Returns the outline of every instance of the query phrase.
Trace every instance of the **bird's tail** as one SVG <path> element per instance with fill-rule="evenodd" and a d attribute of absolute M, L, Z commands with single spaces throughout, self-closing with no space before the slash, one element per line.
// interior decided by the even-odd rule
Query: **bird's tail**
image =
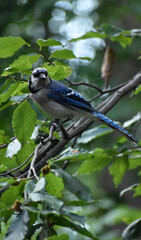
<path fill-rule="evenodd" d="M 127 131 L 123 128 L 107 117 L 103 114 L 97 111 L 93 111 L 94 116 L 99 120 L 102 122 L 103 122 L 107 125 L 116 130 L 120 132 L 126 137 L 130 140 L 131 140 L 135 143 L 137 143 L 137 140 Z"/>

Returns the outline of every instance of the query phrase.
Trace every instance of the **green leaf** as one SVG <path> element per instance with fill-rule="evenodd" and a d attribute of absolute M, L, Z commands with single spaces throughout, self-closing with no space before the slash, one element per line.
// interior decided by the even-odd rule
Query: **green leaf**
<path fill-rule="evenodd" d="M 76 58 L 76 57 L 71 50 L 67 49 L 63 49 L 61 50 L 57 50 L 50 54 L 52 55 L 49 57 L 60 59 L 71 59 Z"/>
<path fill-rule="evenodd" d="M 6 80 L 4 84 L 0 89 L 0 94 L 6 90 L 9 86 L 12 80 L 11 78 L 10 78 Z"/>
<path fill-rule="evenodd" d="M 110 41 L 115 41 L 119 42 L 122 47 L 125 48 L 130 45 L 131 45 L 132 41 L 132 38 L 131 37 L 127 37 L 123 34 L 119 34 L 121 35 L 109 38 L 112 40 Z"/>
<path fill-rule="evenodd" d="M 63 210 L 61 211 L 62 215 L 66 216 L 70 218 L 70 220 L 72 220 L 79 223 L 84 225 L 85 221 L 85 217 L 74 213 Z"/>
<path fill-rule="evenodd" d="M 64 203 L 56 198 L 55 196 L 52 196 L 48 194 L 44 191 L 41 191 L 44 189 L 45 185 L 45 181 L 44 180 L 42 180 L 46 178 L 41 178 L 40 180 L 36 185 L 33 180 L 28 181 L 28 182 L 25 187 L 26 190 L 29 196 L 30 197 L 28 198 L 34 202 L 46 202 L 50 208 L 56 210 L 58 213 L 62 207 Z M 41 180 L 41 188 L 40 186 L 40 182 Z M 39 192 L 36 191 L 40 190 L 39 191 Z"/>
<path fill-rule="evenodd" d="M 35 187 L 35 182 L 33 180 L 29 180 L 25 186 L 25 189 L 28 194 L 29 196 L 31 192 L 32 193 Z"/>
<path fill-rule="evenodd" d="M 141 92 L 141 85 L 140 85 L 135 89 L 134 94 L 136 95 Z"/>
<path fill-rule="evenodd" d="M 11 105 L 12 103 L 12 101 L 9 101 L 9 100 L 5 102 L 0 105 L 0 111 L 1 111 L 5 109 Z"/>
<path fill-rule="evenodd" d="M 9 143 L 9 137 L 5 136 L 5 131 L 4 130 L 0 130 L 0 145 L 5 143 Z"/>
<path fill-rule="evenodd" d="M 91 196 L 89 188 L 81 182 L 76 178 L 65 171 L 62 170 L 62 169 L 57 166 L 56 165 L 57 169 L 52 170 L 54 171 L 61 177 L 62 177 L 64 183 L 66 188 L 71 192 L 76 195 L 81 199 L 82 199 L 86 201 L 90 201 L 91 200 Z"/>
<path fill-rule="evenodd" d="M 130 31 L 127 31 L 126 29 L 126 31 L 119 28 L 113 25 L 111 25 L 107 23 L 103 24 L 99 27 L 105 32 L 107 36 L 108 37 L 113 41 L 118 41 L 123 48 L 124 48 L 132 43 L 132 37 L 130 37 L 128 36 L 127 38 L 127 34 L 130 35 Z"/>
<path fill-rule="evenodd" d="M 42 47 L 45 46 L 62 46 L 61 42 L 56 40 L 52 38 L 50 38 L 46 40 L 42 39 L 38 39 L 37 42 L 37 44 Z"/>
<path fill-rule="evenodd" d="M 83 40 L 91 38 L 102 38 L 102 39 L 106 37 L 106 34 L 103 32 L 98 32 L 90 31 L 86 33 L 80 37 L 69 40 L 72 42 L 73 41 Z"/>
<path fill-rule="evenodd" d="M 93 153 L 87 154 L 86 160 L 84 161 L 80 167 L 77 172 L 79 174 L 88 174 L 94 171 L 100 170 L 104 167 L 108 165 L 111 161 L 111 157 L 109 156 L 108 155 L 103 149 L 97 148 L 99 149 L 96 149 Z"/>
<path fill-rule="evenodd" d="M 24 209 L 32 213 L 37 213 L 37 214 L 46 216 L 53 213 L 53 214 L 57 214 L 57 212 L 56 211 L 52 209 L 50 210 L 51 209 L 46 210 L 42 210 L 37 208 L 37 207 L 23 206 L 21 206 L 21 209 Z"/>
<path fill-rule="evenodd" d="M 7 232 L 5 240 L 10 240 L 12 239 L 21 240 L 25 239 L 25 235 L 27 234 L 28 228 L 28 223 L 29 219 L 28 212 L 24 210 L 25 211 L 20 212 L 16 217 L 8 229 L 8 232 Z"/>
<path fill-rule="evenodd" d="M 46 189 L 49 194 L 57 197 L 60 198 L 62 197 L 62 192 L 64 188 L 64 184 L 62 178 L 61 178 L 50 172 L 45 176 L 45 177 L 47 181 L 47 184 Z"/>
<path fill-rule="evenodd" d="M 100 126 L 93 128 L 86 131 L 82 134 L 81 138 L 80 138 L 76 141 L 79 143 L 84 143 L 82 144 L 88 143 L 94 139 L 98 137 L 104 136 L 105 135 L 113 131 L 110 127 Z"/>
<path fill-rule="evenodd" d="M 21 47 L 26 44 L 27 45 L 29 44 L 25 42 L 24 39 L 23 39 L 20 37 L 1 37 L 0 40 L 0 58 L 5 58 L 10 57 Z"/>
<path fill-rule="evenodd" d="M 113 177 L 114 183 L 116 186 L 120 183 L 125 172 L 127 171 L 129 163 L 128 165 L 128 159 L 127 155 L 119 155 L 121 156 L 117 156 L 114 160 L 113 164 L 109 167 L 109 171 L 110 173 Z"/>
<path fill-rule="evenodd" d="M 69 238 L 67 234 L 60 234 L 62 235 L 52 236 L 47 238 L 47 240 L 69 240 Z M 45 238 L 45 240 L 46 240 L 46 239 Z"/>
<path fill-rule="evenodd" d="M 71 67 L 66 64 L 59 61 L 54 61 L 54 65 L 50 65 L 47 63 L 45 63 L 42 67 L 46 68 L 50 77 L 56 80 L 60 80 L 65 78 L 71 75 L 72 71 Z"/>
<path fill-rule="evenodd" d="M 56 210 L 58 213 L 62 207 L 64 203 L 56 198 L 57 197 L 53 196 L 50 195 L 37 192 L 32 192 L 31 194 L 30 192 L 29 198 L 31 201 L 36 202 L 46 202 L 50 208 Z"/>
<path fill-rule="evenodd" d="M 18 165 L 19 165 L 25 162 L 28 157 L 33 153 L 35 149 L 35 145 L 34 141 L 31 140 L 23 146 L 21 148 L 18 152 L 16 156 L 16 161 Z"/>
<path fill-rule="evenodd" d="M 39 180 L 35 185 L 35 187 L 33 191 L 35 194 L 35 192 L 39 192 L 45 188 L 46 182 L 44 177 L 40 178 Z"/>
<path fill-rule="evenodd" d="M 18 72 L 22 73 L 32 68 L 32 64 L 38 61 L 41 56 L 42 55 L 37 54 L 35 55 L 30 55 L 32 56 L 26 55 L 22 55 L 17 58 L 19 59 L 14 60 L 14 62 L 13 63 L 9 65 L 9 67 L 5 69 L 5 71 L 3 75 L 5 76 L 13 73 Z"/>
<path fill-rule="evenodd" d="M 124 46 L 124 48 L 132 43 L 132 37 L 128 36 L 130 35 L 130 31 L 124 30 L 121 29 L 113 25 L 111 25 L 107 23 L 104 23 L 106 24 L 102 24 L 98 29 L 97 27 L 97 31 L 90 31 L 81 36 L 81 37 L 70 40 L 71 41 L 76 41 L 91 38 L 102 38 L 100 39 L 106 38 L 110 38 L 111 41 L 118 41 L 123 48 Z"/>
<path fill-rule="evenodd" d="M 68 206 L 87 206 L 95 203 L 97 200 L 95 200 L 87 201 L 87 202 L 83 200 L 71 200 L 73 201 L 68 201 L 64 204 Z"/>
<path fill-rule="evenodd" d="M 113 25 L 107 24 L 109 23 L 105 23 L 100 26 L 100 27 L 107 35 L 108 36 L 112 37 L 119 36 L 122 32 L 123 30 L 120 28 Z"/>
<path fill-rule="evenodd" d="M 2 159 L 1 160 L 3 164 L 4 167 L 6 167 L 5 170 L 7 170 L 8 168 L 8 170 L 12 169 L 16 167 L 18 167 L 18 165 L 16 161 L 16 157 L 14 156 L 13 155 L 12 159 L 9 157 L 5 157 Z M 6 153 L 7 155 L 7 152 Z"/>
<path fill-rule="evenodd" d="M 141 196 L 141 184 L 138 184 L 138 186 L 136 186 L 135 190 L 134 197 L 139 196 Z"/>
<path fill-rule="evenodd" d="M 14 112 L 13 116 L 12 121 L 13 128 L 16 136 L 19 141 L 24 144 L 28 141 L 32 134 L 35 127 L 36 121 L 36 114 L 35 112 L 27 101 L 25 101 L 18 106 Z"/>
<path fill-rule="evenodd" d="M 9 97 L 14 96 L 15 93 L 14 93 L 17 88 L 20 84 L 20 82 L 18 81 L 16 82 L 15 82 L 9 86 L 8 90 L 4 92 L 4 93 L 0 95 L 0 105 L 2 102 L 6 102 L 8 98 L 11 98 Z"/>
<path fill-rule="evenodd" d="M 49 216 L 49 221 L 54 223 L 54 225 L 57 225 L 70 228 L 79 233 L 83 235 L 84 236 L 88 237 L 94 240 L 97 240 L 97 238 L 96 238 L 85 228 L 75 224 L 69 220 L 61 216 L 54 215 L 50 215 L 52 216 Z"/>
<path fill-rule="evenodd" d="M 30 94 L 21 94 L 23 95 L 15 96 L 11 97 L 11 101 L 18 102 L 20 102 L 26 99 L 28 99 L 26 98 L 30 96 Z"/>
<path fill-rule="evenodd" d="M 1 203 L 4 203 L 5 207 L 6 208 L 12 207 L 11 206 L 14 202 L 17 199 L 22 197 L 20 196 L 22 196 L 25 183 L 25 181 L 20 181 L 19 184 L 12 186 L 3 193 L 1 197 Z"/>
<path fill-rule="evenodd" d="M 140 166 L 141 166 L 141 150 L 139 149 L 135 149 L 130 152 L 129 161 L 129 169 L 134 169 Z"/>

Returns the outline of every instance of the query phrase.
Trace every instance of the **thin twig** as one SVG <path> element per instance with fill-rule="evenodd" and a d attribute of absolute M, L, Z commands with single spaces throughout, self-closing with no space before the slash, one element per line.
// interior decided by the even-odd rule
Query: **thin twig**
<path fill-rule="evenodd" d="M 8 78 L 18 81 L 23 81 L 27 82 L 27 80 L 25 79 L 12 76 L 7 75 L 9 76 L 4 76 L 0 75 L 0 79 L 1 78 L 5 79 L 3 78 L 8 79 L 10 79 Z"/>
<path fill-rule="evenodd" d="M 18 170 L 26 164 L 30 159 L 33 155 L 35 153 L 32 153 L 27 159 L 26 161 L 17 167 L 13 169 L 6 172 L 0 173 L 0 177 L 3 176 L 4 176 L 16 171 L 17 170 Z"/>
<path fill-rule="evenodd" d="M 95 89 L 101 93 L 104 92 L 96 85 L 84 82 L 77 82 L 73 83 L 68 80 L 67 81 L 69 84 L 69 86 L 75 86 L 84 85 Z"/>
<path fill-rule="evenodd" d="M 34 157 L 31 162 L 27 177 L 27 178 L 31 177 L 32 172 L 33 174 L 38 181 L 39 179 L 34 168 L 34 166 L 37 160 L 38 156 L 39 149 L 41 148 L 43 144 L 46 144 L 53 139 L 53 133 L 56 128 L 56 127 L 53 123 L 50 128 L 49 137 L 44 140 L 40 143 L 39 144 L 36 148 L 34 152 Z"/>
<path fill-rule="evenodd" d="M 32 44 L 30 44 L 31 47 L 39 53 L 52 65 L 53 65 L 52 61 L 45 55 L 43 51 L 39 49 L 35 46 Z"/>
<path fill-rule="evenodd" d="M 29 98 L 30 100 L 30 96 L 28 96 L 26 97 L 20 101 L 12 103 L 12 105 L 17 105 L 23 102 L 28 100 Z"/>
<path fill-rule="evenodd" d="M 1 143 L 0 148 L 4 148 L 8 146 L 9 143 L 4 143 L 6 144 L 2 144 Z M 12 137 L 10 140 L 11 142 L 16 139 L 16 137 Z"/>

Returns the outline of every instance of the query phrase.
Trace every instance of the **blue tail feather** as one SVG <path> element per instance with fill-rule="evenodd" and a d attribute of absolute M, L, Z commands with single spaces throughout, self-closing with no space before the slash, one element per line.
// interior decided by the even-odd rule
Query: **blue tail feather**
<path fill-rule="evenodd" d="M 107 117 L 103 114 L 99 112 L 93 111 L 93 114 L 101 121 L 105 123 L 112 128 L 119 131 L 123 134 L 129 139 L 133 141 L 135 143 L 137 143 L 137 141 L 128 131 L 123 128 Z"/>

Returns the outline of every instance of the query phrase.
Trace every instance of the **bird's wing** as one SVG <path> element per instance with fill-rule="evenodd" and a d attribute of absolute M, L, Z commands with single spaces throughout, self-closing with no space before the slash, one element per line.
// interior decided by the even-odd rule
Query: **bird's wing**
<path fill-rule="evenodd" d="M 74 110 L 79 109 L 89 112 L 93 112 L 94 109 L 93 108 L 78 92 L 70 88 L 64 86 L 63 84 L 59 84 L 59 88 L 48 88 L 48 94 L 47 94 L 49 98 L 53 100 Z"/>

